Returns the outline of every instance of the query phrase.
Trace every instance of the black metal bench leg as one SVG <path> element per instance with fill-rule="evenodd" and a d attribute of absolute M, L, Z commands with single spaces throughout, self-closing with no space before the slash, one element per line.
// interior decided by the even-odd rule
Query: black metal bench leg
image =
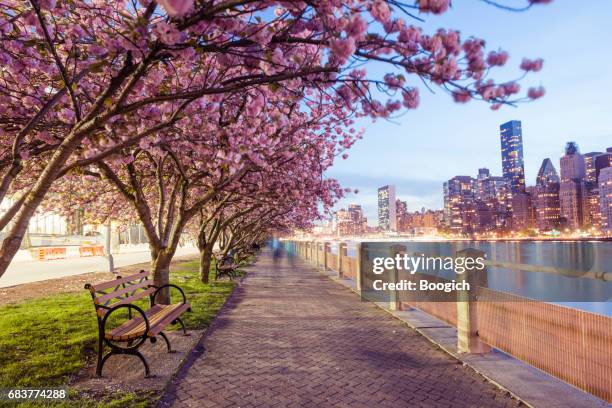
<path fill-rule="evenodd" d="M 165 340 L 167 347 L 167 349 L 168 353 L 172 353 L 174 351 L 171 349 L 171 345 L 169 341 L 169 340 L 164 332 L 159 332 L 159 335 Z"/>
<path fill-rule="evenodd" d="M 181 318 L 177 318 L 176 321 L 181 325 L 184 337 L 185 336 L 187 336 L 187 333 L 185 325 Z"/>
<path fill-rule="evenodd" d="M 98 377 L 101 377 L 102 375 L 103 366 L 110 356 L 111 356 L 119 353 L 114 352 L 114 350 L 112 350 L 106 354 L 99 362 L 96 373 Z"/>
<path fill-rule="evenodd" d="M 145 378 L 147 378 L 151 377 L 150 373 L 150 369 L 148 363 L 143 355 L 137 350 L 130 350 L 126 352 L 125 353 L 125 354 L 129 354 L 137 356 L 142 362 L 145 368 Z"/>
<path fill-rule="evenodd" d="M 99 338 L 98 347 L 98 351 L 96 371 L 96 375 L 97 377 L 101 377 L 102 373 L 103 361 L 103 341 L 101 337 Z"/>

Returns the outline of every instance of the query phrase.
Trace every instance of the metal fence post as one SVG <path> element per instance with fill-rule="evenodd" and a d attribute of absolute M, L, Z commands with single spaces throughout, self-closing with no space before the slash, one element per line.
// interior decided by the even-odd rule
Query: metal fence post
<path fill-rule="evenodd" d="M 340 277 L 342 277 L 342 267 L 343 247 L 343 243 L 339 241 L 337 249 L 337 265 L 336 265 L 339 278 Z"/>
<path fill-rule="evenodd" d="M 359 243 L 356 243 L 356 269 L 355 274 L 356 288 L 360 293 L 362 286 L 362 274 L 361 267 L 362 261 L 361 263 L 362 255 L 362 247 L 361 242 L 357 242 Z"/>
<path fill-rule="evenodd" d="M 322 264 L 323 270 L 326 270 L 327 268 L 327 263 L 328 257 L 327 253 L 328 243 L 324 241 L 323 244 L 323 260 Z"/>
<path fill-rule="evenodd" d="M 469 284 L 471 290 L 461 290 L 457 291 L 457 344 L 459 352 L 479 354 L 490 352 L 491 347 L 480 340 L 478 336 L 478 315 L 477 311 L 478 305 L 476 296 L 477 286 L 487 286 L 487 271 L 486 267 L 479 270 L 474 266 L 469 268 L 465 268 L 465 272 L 456 274 L 458 282 L 465 282 Z M 474 259 L 485 256 L 485 252 L 471 248 L 467 248 L 456 253 L 456 258 L 470 258 Z"/>
<path fill-rule="evenodd" d="M 397 289 L 389 290 L 389 310 L 399 310 L 399 298 Z M 391 256 L 395 258 L 399 254 L 405 254 L 407 248 L 403 245 L 394 245 L 390 247 L 391 252 Z M 398 271 L 396 267 L 395 267 L 389 271 L 389 283 L 397 283 L 399 275 Z"/>

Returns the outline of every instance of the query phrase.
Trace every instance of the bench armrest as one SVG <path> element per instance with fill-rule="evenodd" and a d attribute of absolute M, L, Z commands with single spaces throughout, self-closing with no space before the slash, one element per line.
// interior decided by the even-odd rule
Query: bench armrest
<path fill-rule="evenodd" d="M 151 306 L 155 305 L 155 299 L 159 291 L 167 287 L 171 287 L 177 289 L 181 294 L 183 299 L 181 303 L 185 304 L 187 303 L 185 294 L 183 290 L 178 286 L 173 284 L 166 284 L 161 286 L 149 285 L 149 287 L 157 288 L 151 296 Z"/>

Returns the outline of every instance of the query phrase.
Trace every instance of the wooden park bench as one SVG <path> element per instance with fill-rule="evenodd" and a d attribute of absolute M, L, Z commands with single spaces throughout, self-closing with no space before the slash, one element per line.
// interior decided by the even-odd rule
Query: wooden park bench
<path fill-rule="evenodd" d="M 157 336 L 161 336 L 166 343 L 168 352 L 172 352 L 171 345 L 163 330 L 170 325 L 179 324 L 186 336 L 186 328 L 180 317 L 185 311 L 191 311 L 190 305 L 186 300 L 185 294 L 181 288 L 175 285 L 169 284 L 158 287 L 149 282 L 150 272 L 143 270 L 136 274 L 106 282 L 94 285 L 86 284 L 84 288 L 90 291 L 96 311 L 98 326 L 98 354 L 96 376 L 101 377 L 103 367 L 108 358 L 116 354 L 125 354 L 137 356 L 145 366 L 145 377 L 150 377 L 150 371 L 148 363 L 138 349 L 148 338 L 152 344 L 157 341 Z M 155 300 L 158 293 L 165 288 L 176 288 L 182 296 L 182 302 L 168 305 L 155 304 Z M 110 316 L 120 310 L 127 312 L 128 316 L 123 323 L 107 331 L 106 327 Z M 134 303 L 140 300 L 148 298 L 149 307 L 146 311 Z M 111 349 L 107 354 L 103 354 L 105 344 Z"/>
<path fill-rule="evenodd" d="M 237 277 L 237 269 L 239 266 L 239 264 L 235 262 L 233 256 L 226 254 L 225 256 L 221 253 L 214 253 L 215 261 L 215 279 L 219 279 L 223 276 L 227 276 L 231 280 Z"/>

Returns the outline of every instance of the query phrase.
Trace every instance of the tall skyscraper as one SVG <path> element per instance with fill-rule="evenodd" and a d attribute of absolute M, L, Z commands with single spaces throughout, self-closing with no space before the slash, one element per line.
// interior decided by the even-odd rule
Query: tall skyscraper
<path fill-rule="evenodd" d="M 593 183 L 589 183 L 589 188 L 587 188 L 586 207 L 586 217 L 585 217 L 587 225 L 591 227 L 596 230 L 602 230 L 602 216 L 600 204 L 600 195 L 598 185 Z"/>
<path fill-rule="evenodd" d="M 574 142 L 567 142 L 565 149 L 565 155 L 561 157 L 560 162 L 561 174 L 560 193 L 560 201 L 561 217 L 565 219 L 567 226 L 571 229 L 580 229 L 588 222 L 587 205 L 587 189 L 584 181 L 586 174 L 585 170 L 584 157 L 579 151 L 578 145 Z"/>
<path fill-rule="evenodd" d="M 567 142 L 565 149 L 565 155 L 561 157 L 560 162 L 561 181 L 563 182 L 572 180 L 577 181 L 584 181 L 586 176 L 585 161 L 584 156 L 580 153 L 578 145 L 574 142 Z"/>
<path fill-rule="evenodd" d="M 602 229 L 607 235 L 612 236 L 612 167 L 606 167 L 601 170 L 599 176 L 599 189 L 600 197 L 601 219 Z"/>
<path fill-rule="evenodd" d="M 490 191 L 487 190 L 488 184 L 487 182 L 491 176 L 488 168 L 479 168 L 478 173 L 476 184 L 476 199 L 480 200 L 484 200 L 490 195 Z"/>
<path fill-rule="evenodd" d="M 549 158 L 543 160 L 538 173 L 536 180 L 536 185 L 545 185 L 554 182 L 559 183 L 559 178 L 556 170 L 552 162 Z"/>
<path fill-rule="evenodd" d="M 603 152 L 590 152 L 585 154 L 584 153 L 585 175 L 585 181 L 588 183 L 596 183 L 597 180 L 596 175 L 596 163 L 595 161 L 597 156 L 604 154 Z"/>
<path fill-rule="evenodd" d="M 536 226 L 542 230 L 551 230 L 559 227 L 560 221 L 560 202 L 559 191 L 560 187 L 559 180 L 556 170 L 550 158 L 544 159 L 537 176 L 534 196 L 536 215 Z"/>
<path fill-rule="evenodd" d="M 467 231 L 469 222 L 470 215 L 473 211 L 476 186 L 476 180 L 468 176 L 457 176 L 444 183 L 443 187 L 444 191 L 444 217 L 445 223 L 453 233 L 463 233 Z"/>
<path fill-rule="evenodd" d="M 606 149 L 606 153 L 599 155 L 595 158 L 595 174 L 596 180 L 600 180 L 598 178 L 602 169 L 609 167 L 612 167 L 612 147 Z"/>
<path fill-rule="evenodd" d="M 387 185 L 378 189 L 378 223 L 380 228 L 384 231 L 397 231 L 396 206 L 396 194 L 394 185 Z"/>
<path fill-rule="evenodd" d="M 521 192 L 525 190 L 525 177 L 523 151 L 522 130 L 521 121 L 513 120 L 500 125 L 501 145 L 502 161 L 503 177 L 507 179 L 510 183 L 512 192 Z"/>

